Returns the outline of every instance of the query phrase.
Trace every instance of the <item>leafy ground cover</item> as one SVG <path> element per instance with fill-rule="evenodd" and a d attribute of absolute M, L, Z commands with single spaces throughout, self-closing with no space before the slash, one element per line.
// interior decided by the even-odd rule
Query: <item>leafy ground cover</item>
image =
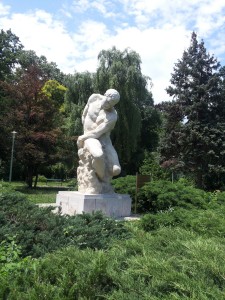
<path fill-rule="evenodd" d="M 1 193 L 0 234 L 0 299 L 66 299 L 123 299 L 196 299 L 201 300 L 210 299 L 221 300 L 225 299 L 225 201 L 224 192 L 208 193 L 188 187 L 186 183 L 171 185 L 157 182 L 154 189 L 145 188 L 145 198 L 148 192 L 155 200 L 154 209 L 142 216 L 141 221 L 127 222 L 117 222 L 100 214 L 92 215 L 85 215 L 70 218 L 52 214 L 49 209 L 40 209 L 25 199 L 23 194 L 7 191 L 7 197 Z M 160 202 L 156 204 L 159 197 Z M 178 186 L 180 190 L 176 192 Z"/>
<path fill-rule="evenodd" d="M 213 299 L 225 299 L 225 278 L 224 280 L 225 269 L 224 260 L 225 246 L 217 237 L 211 238 L 202 237 L 195 233 L 178 227 L 173 228 L 161 228 L 152 234 L 137 230 L 131 239 L 114 243 L 108 251 L 88 249 L 82 251 L 75 247 L 69 247 L 48 255 L 41 259 L 28 261 L 23 263 L 23 268 L 19 268 L 8 277 L 9 283 L 1 287 L 1 296 L 7 299 L 106 299 Z"/>

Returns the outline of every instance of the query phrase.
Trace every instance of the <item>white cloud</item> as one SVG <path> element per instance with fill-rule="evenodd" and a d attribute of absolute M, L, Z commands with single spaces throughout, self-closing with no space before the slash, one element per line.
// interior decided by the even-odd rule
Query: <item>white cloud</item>
<path fill-rule="evenodd" d="M 25 14 L 12 14 L 10 18 L 0 18 L 0 26 L 5 30 L 11 28 L 13 33 L 15 33 L 20 39 L 25 48 L 33 50 L 39 55 L 44 55 L 50 60 L 55 62 L 66 71 L 72 69 L 73 62 L 79 55 L 72 38 L 68 33 L 61 22 L 54 20 L 51 14 L 41 10 L 36 11 L 31 13 Z"/>
<path fill-rule="evenodd" d="M 81 13 L 85 12 L 90 6 L 90 4 L 89 0 L 77 0 L 73 1 L 73 2 L 71 6 L 71 10 L 72 9 L 76 12 Z"/>
<path fill-rule="evenodd" d="M 225 18 L 224 14 L 225 4 L 223 0 L 191 0 L 184 2 L 180 0 L 169 1 L 165 0 L 120 0 L 115 2 L 104 0 L 76 0 L 69 10 L 63 3 L 61 13 L 68 16 L 71 23 L 74 18 L 79 21 L 78 26 L 68 29 L 63 21 L 55 18 L 52 14 L 43 10 L 30 11 L 26 13 L 10 13 L 10 7 L 0 3 L 0 14 L 2 14 L 0 25 L 4 30 L 11 29 L 20 39 L 25 48 L 34 50 L 39 55 L 45 55 L 49 61 L 55 61 L 63 72 L 86 71 L 95 71 L 97 66 L 97 56 L 101 50 L 110 48 L 114 46 L 121 50 L 129 47 L 141 56 L 143 74 L 151 77 L 153 82 L 153 95 L 156 103 L 168 99 L 165 89 L 168 85 L 174 65 L 181 57 L 183 52 L 189 45 L 192 30 L 197 30 L 199 38 L 209 39 L 208 43 L 215 54 L 221 55 L 225 52 L 224 32 L 225 34 L 224 24 Z M 93 12 L 98 12 L 98 18 L 102 13 L 102 19 L 95 20 Z M 85 15 L 85 10 L 90 12 L 90 8 L 92 12 Z M 132 27 L 130 21 L 134 21 Z"/>
<path fill-rule="evenodd" d="M 4 5 L 4 4 L 0 2 L 0 16 L 4 16 L 9 14 L 10 8 L 10 6 L 8 5 Z"/>

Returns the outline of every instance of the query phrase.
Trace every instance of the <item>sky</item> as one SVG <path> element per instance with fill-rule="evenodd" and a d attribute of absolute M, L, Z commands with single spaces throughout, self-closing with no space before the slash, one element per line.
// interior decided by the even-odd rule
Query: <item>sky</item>
<path fill-rule="evenodd" d="M 38 56 L 44 55 L 49 62 L 53 61 L 64 73 L 85 72 L 83 71 L 95 72 L 98 64 L 97 56 L 101 50 L 110 50 L 113 46 L 122 51 L 129 48 L 139 54 L 142 62 L 141 66 L 143 75 L 149 76 L 153 82 L 152 92 L 155 103 L 171 100 L 164 89 L 169 86 L 174 64 L 181 58 L 184 51 L 189 47 L 192 31 L 196 31 L 199 42 L 203 39 L 208 52 L 217 58 L 221 65 L 225 65 L 225 0 L 219 0 L 126 0 L 7 0 L 0 0 L 0 28 L 4 30 L 11 29 L 19 38 L 26 50 L 34 50 Z"/>

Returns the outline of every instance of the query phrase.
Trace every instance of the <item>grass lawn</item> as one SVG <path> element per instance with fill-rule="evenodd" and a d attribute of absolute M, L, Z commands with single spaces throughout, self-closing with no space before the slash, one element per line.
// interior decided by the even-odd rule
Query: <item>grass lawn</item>
<path fill-rule="evenodd" d="M 47 186 L 45 183 L 39 183 L 36 189 L 32 189 L 28 188 L 26 184 L 23 182 L 13 182 L 12 185 L 15 190 L 20 192 L 26 195 L 29 200 L 33 203 L 55 203 L 56 199 L 56 194 L 57 196 L 58 191 L 65 190 L 69 190 L 72 188 L 70 188 L 63 183 L 62 185 L 58 182 L 49 182 Z"/>

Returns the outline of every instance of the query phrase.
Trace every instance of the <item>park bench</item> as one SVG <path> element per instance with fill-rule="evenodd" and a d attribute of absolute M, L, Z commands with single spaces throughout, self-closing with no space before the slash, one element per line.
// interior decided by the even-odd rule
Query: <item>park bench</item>
<path fill-rule="evenodd" d="M 61 187 L 62 185 L 63 179 L 51 179 L 47 178 L 46 181 L 46 186 L 48 182 L 61 182 Z"/>

